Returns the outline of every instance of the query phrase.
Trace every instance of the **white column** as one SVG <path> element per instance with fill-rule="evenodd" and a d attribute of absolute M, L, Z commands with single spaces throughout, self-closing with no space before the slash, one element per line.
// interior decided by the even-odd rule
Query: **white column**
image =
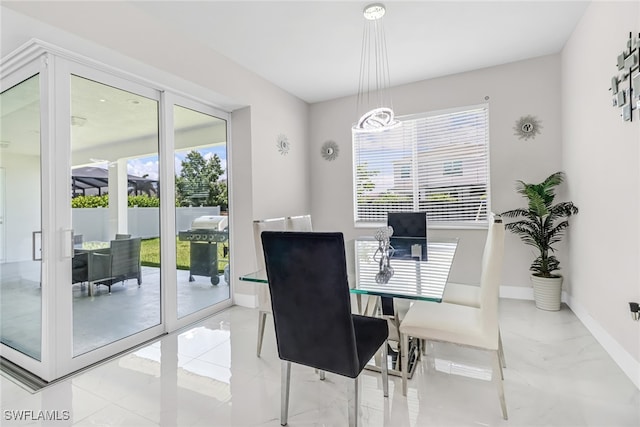
<path fill-rule="evenodd" d="M 127 159 L 118 159 L 116 162 L 110 163 L 108 168 L 109 188 L 109 239 L 114 239 L 116 233 L 126 234 L 128 229 L 128 216 L 127 212 L 128 204 L 128 195 L 127 190 L 128 188 Z"/>

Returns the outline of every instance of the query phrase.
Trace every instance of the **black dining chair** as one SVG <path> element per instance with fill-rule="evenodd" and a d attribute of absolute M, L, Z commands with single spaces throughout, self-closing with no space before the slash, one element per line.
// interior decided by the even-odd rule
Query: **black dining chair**
<path fill-rule="evenodd" d="M 393 227 L 393 233 L 392 237 L 427 237 L 427 227 L 426 212 L 387 212 L 387 225 Z M 382 314 L 391 316 L 396 314 L 395 312 L 393 298 L 382 297 L 381 302 Z M 408 310 L 408 306 L 405 308 Z"/>
<path fill-rule="evenodd" d="M 261 235 L 271 299 L 278 351 L 281 362 L 281 425 L 287 425 L 291 366 L 292 362 L 350 378 L 349 409 L 349 425 L 355 427 L 358 419 L 358 376 L 365 366 L 381 348 L 382 360 L 387 361 L 386 342 L 388 335 L 387 320 L 352 314 L 347 273 L 344 239 L 341 233 L 263 231 Z M 383 396 L 388 396 L 387 363 L 382 363 Z"/>
<path fill-rule="evenodd" d="M 409 237 L 422 238 L 427 238 L 427 219 L 426 212 L 387 212 L 387 225 L 393 227 L 393 233 L 392 238 L 405 238 Z M 402 319 L 409 309 L 411 303 L 407 300 L 399 300 L 387 297 L 381 297 L 380 303 L 382 314 L 387 317 L 391 325 L 391 329 L 390 340 L 396 342 L 400 345 L 400 336 L 399 329 Z M 400 354 L 396 354 L 392 349 L 392 354 L 396 361 L 395 366 L 398 371 L 400 368 Z"/>
<path fill-rule="evenodd" d="M 393 237 L 427 237 L 427 221 L 426 212 L 389 212 L 387 215 L 387 225 L 393 227 Z"/>

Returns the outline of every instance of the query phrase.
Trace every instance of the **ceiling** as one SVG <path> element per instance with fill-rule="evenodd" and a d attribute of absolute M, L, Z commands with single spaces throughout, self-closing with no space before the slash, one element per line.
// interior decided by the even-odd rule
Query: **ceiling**
<path fill-rule="evenodd" d="M 371 2 L 355 1 L 194 1 L 144 1 L 135 3 L 136 7 L 173 30 L 194 38 L 305 101 L 313 103 L 357 93 L 364 17 L 361 10 Z M 589 3 L 582 1 L 387 1 L 384 22 L 392 86 L 560 52 Z"/>
<path fill-rule="evenodd" d="M 145 33 L 145 28 L 163 28 L 204 44 L 310 104 L 357 93 L 364 22 L 362 11 L 369 1 L 239 1 L 204 0 L 198 1 L 130 1 L 116 0 L 100 2 L 17 1 L 2 0 L 2 5 L 69 31 L 79 30 L 104 35 L 118 31 L 118 26 L 138 26 L 139 34 L 151 38 L 154 33 Z M 491 1 L 411 1 L 385 0 L 387 14 L 383 17 L 392 86 L 468 71 L 560 52 L 590 2 L 578 0 L 533 1 L 513 0 Z M 110 15 L 120 17 L 118 22 L 102 17 L 108 7 Z M 67 29 L 70 18 L 74 21 Z"/>
<path fill-rule="evenodd" d="M 60 2 L 2 1 L 2 5 L 54 25 L 73 19 L 72 10 L 85 19 L 82 26 L 111 34 L 121 25 L 131 25 L 144 17 L 166 29 L 203 43 L 292 94 L 311 104 L 357 93 L 364 19 L 361 10 L 371 2 L 357 1 L 131 1 L 116 0 L 101 4 L 123 18 L 121 22 L 101 22 L 100 7 L 91 13 L 94 6 L 86 2 Z M 387 1 L 384 23 L 392 86 L 468 71 L 560 52 L 588 5 L 585 1 Z M 109 116 L 108 107 L 114 113 L 130 107 L 131 97 L 124 94 L 121 102 L 102 104 L 98 118 L 93 102 L 105 97 L 91 86 L 78 92 L 88 104 L 72 113 L 83 118 L 82 128 L 75 128 L 74 136 L 93 135 L 95 140 L 87 139 L 88 147 L 148 134 L 143 128 L 137 129 L 135 124 L 112 127 L 112 133 L 127 129 L 122 135 L 99 131 L 94 127 Z M 19 138 L 11 133 L 9 122 L 37 124 L 37 108 L 27 108 L 26 99 L 37 105 L 26 84 L 16 97 L 15 108 L 9 108 L 9 96 L 3 96 L 2 131 L 3 150 L 30 150 L 38 145 L 38 129 L 21 126 L 28 135 Z M 6 146 L 6 142 L 32 139 L 32 144 Z M 132 7 L 139 12 L 135 19 L 126 18 Z M 146 27 L 140 22 L 141 35 Z"/>

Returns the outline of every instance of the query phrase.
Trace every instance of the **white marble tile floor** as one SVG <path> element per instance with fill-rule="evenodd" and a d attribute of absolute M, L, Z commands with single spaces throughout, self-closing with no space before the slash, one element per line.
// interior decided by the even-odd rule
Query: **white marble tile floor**
<path fill-rule="evenodd" d="M 600 426 L 605 427 L 640 426 L 640 392 L 624 374 L 566 306 L 560 312 L 546 312 L 536 309 L 531 301 L 502 300 L 500 316 L 506 358 L 505 389 L 509 420 L 502 420 L 497 392 L 493 383 L 480 379 L 490 372 L 487 355 L 468 349 L 438 344 L 428 346 L 428 356 L 421 361 L 409 386 L 408 397 L 402 397 L 400 377 L 390 377 L 389 399 L 383 398 L 380 374 L 364 370 L 361 378 L 361 427 L 386 426 Z M 170 334 L 147 346 L 51 385 L 33 394 L 3 376 L 0 380 L 2 426 L 191 426 L 195 427 L 279 426 L 280 372 L 272 321 L 268 322 L 261 359 L 255 356 L 257 310 L 233 307 L 179 333 Z M 325 381 L 320 381 L 312 368 L 293 366 L 292 374 L 289 426 L 347 426 L 346 380 L 328 373 Z M 13 420 L 19 414 L 36 418 L 40 415 L 57 415 L 57 421 Z M 476 379 L 462 375 L 470 370 Z"/>

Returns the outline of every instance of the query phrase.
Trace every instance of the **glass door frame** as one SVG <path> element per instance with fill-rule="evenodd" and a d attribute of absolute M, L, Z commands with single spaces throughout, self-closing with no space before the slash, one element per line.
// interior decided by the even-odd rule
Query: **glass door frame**
<path fill-rule="evenodd" d="M 226 122 L 227 178 L 231 175 L 230 114 L 217 109 L 204 103 L 182 95 L 170 92 L 164 92 L 162 97 L 161 110 L 161 116 L 165 117 L 164 126 L 160 133 L 161 137 L 160 157 L 165 160 L 160 162 L 160 175 L 163 179 L 161 187 L 167 194 L 175 195 L 175 166 L 173 161 L 175 152 L 174 115 L 174 106 L 183 107 L 221 119 Z M 168 292 L 165 300 L 167 331 L 171 332 L 188 325 L 198 320 L 212 315 L 219 311 L 232 305 L 233 297 L 233 279 L 229 287 L 230 294 L 228 299 L 178 319 L 177 294 L 177 280 L 175 272 L 176 249 L 175 242 L 165 238 L 161 240 L 161 258 L 172 262 L 161 262 L 161 273 L 164 277 L 164 289 Z M 161 236 L 177 236 L 175 213 L 175 196 L 161 198 L 161 206 L 164 219 L 161 224 Z M 233 232 L 232 215 L 229 215 L 229 239 L 230 249 L 233 245 L 232 240 Z M 231 185 L 227 186 L 229 206 L 229 212 L 233 213 Z M 233 277 L 234 266 L 232 252 L 229 253 L 230 277 Z"/>
<path fill-rule="evenodd" d="M 57 367 L 56 378 L 83 368 L 155 338 L 165 333 L 163 303 L 166 298 L 165 279 L 161 273 L 160 308 L 160 322 L 156 325 L 90 351 L 76 356 L 73 355 L 73 334 L 74 330 L 71 285 L 71 265 L 73 250 L 73 232 L 70 188 L 72 163 L 71 158 L 71 76 L 74 75 L 158 101 L 158 123 L 160 123 L 160 112 L 161 92 L 154 88 L 134 82 L 92 67 L 58 57 L 56 60 L 54 108 L 56 119 L 55 139 L 57 143 L 55 152 L 56 166 L 53 179 L 56 183 L 56 196 L 53 207 L 58 217 L 57 225 L 59 244 L 62 249 L 56 263 L 56 290 L 57 328 L 58 336 L 56 350 Z M 164 214 L 161 209 L 158 215 L 164 220 Z M 159 137 L 158 146 L 159 151 L 162 137 Z M 159 190 L 163 191 L 161 183 Z"/>
<path fill-rule="evenodd" d="M 40 205 L 41 235 L 41 270 L 40 274 L 41 288 L 41 315 L 40 360 L 35 359 L 4 344 L 0 344 L 2 356 L 13 363 L 46 380 L 52 378 L 53 369 L 52 356 L 56 338 L 52 326 L 55 315 L 49 308 L 55 299 L 55 293 L 50 285 L 51 281 L 52 261 L 56 248 L 52 231 L 55 227 L 55 218 L 51 211 L 44 208 L 51 203 L 54 198 L 53 188 L 46 176 L 56 167 L 51 155 L 50 132 L 52 124 L 46 108 L 50 103 L 52 70 L 50 65 L 52 55 L 42 54 L 23 58 L 16 58 L 16 66 L 12 67 L 13 63 L 9 62 L 8 69 L 0 80 L 0 92 L 7 90 L 34 76 L 39 74 L 40 110 Z"/>
<path fill-rule="evenodd" d="M 2 344 L 2 355 L 13 363 L 47 381 L 55 380 L 153 339 L 211 315 L 233 304 L 233 279 L 230 284 L 228 299 L 205 309 L 181 318 L 177 319 L 175 263 L 175 240 L 165 238 L 161 240 L 161 289 L 160 324 L 113 343 L 81 355 L 73 357 L 73 308 L 71 290 L 71 263 L 73 254 L 70 186 L 71 178 L 71 110 L 70 79 L 72 74 L 158 100 L 159 139 L 160 221 L 160 236 L 175 236 L 175 198 L 173 104 L 206 113 L 226 121 L 227 145 L 227 176 L 231 178 L 230 114 L 214 108 L 207 102 L 105 65 L 96 61 L 39 41 L 31 41 L 2 60 L 0 89 L 5 90 L 36 74 L 40 75 L 41 210 L 42 232 L 42 314 L 41 361 L 36 360 Z M 230 232 L 230 268 L 233 276 L 233 233 Z M 233 213 L 232 185 L 229 181 L 228 189 L 229 211 Z M 233 229 L 230 216 L 229 230 Z"/>

